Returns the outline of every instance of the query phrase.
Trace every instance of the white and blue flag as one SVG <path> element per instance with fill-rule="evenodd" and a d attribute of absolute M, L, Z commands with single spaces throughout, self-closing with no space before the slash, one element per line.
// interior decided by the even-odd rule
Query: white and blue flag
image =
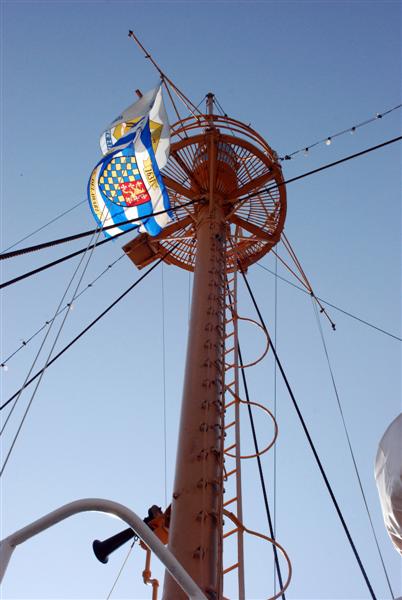
<path fill-rule="evenodd" d="M 168 213 L 150 217 L 146 215 L 160 211 L 169 210 L 170 206 L 169 197 L 160 172 L 167 162 L 170 146 L 170 128 L 163 102 L 161 86 L 143 95 L 141 99 L 123 112 L 102 135 L 100 142 L 104 155 L 92 172 L 88 185 L 88 197 L 91 209 L 99 226 L 105 227 L 111 225 L 117 225 L 104 233 L 108 237 L 139 227 L 153 236 L 157 235 L 170 220 L 172 215 Z M 118 225 L 119 223 L 140 217 L 140 221 Z"/>

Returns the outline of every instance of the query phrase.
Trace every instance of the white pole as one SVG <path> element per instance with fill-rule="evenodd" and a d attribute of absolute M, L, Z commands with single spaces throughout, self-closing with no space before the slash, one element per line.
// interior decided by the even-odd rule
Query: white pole
<path fill-rule="evenodd" d="M 0 542 L 0 582 L 2 580 L 12 554 L 16 546 L 23 543 L 32 537 L 63 520 L 73 515 L 83 512 L 96 511 L 115 515 L 127 523 L 161 561 L 172 576 L 191 600 L 207 600 L 204 594 L 173 555 L 162 543 L 138 515 L 123 505 L 116 502 L 104 499 L 89 498 L 77 500 L 62 506 L 10 535 Z"/>

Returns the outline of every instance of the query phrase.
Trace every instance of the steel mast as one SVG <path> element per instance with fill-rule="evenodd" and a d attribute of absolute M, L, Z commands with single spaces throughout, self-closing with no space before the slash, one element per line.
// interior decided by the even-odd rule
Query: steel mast
<path fill-rule="evenodd" d="M 239 264 L 244 269 L 264 255 L 279 241 L 286 214 L 286 194 L 280 166 L 275 153 L 253 129 L 233 119 L 213 114 L 213 94 L 207 94 L 206 115 L 192 116 L 173 125 L 171 154 L 163 174 L 172 205 L 176 208 L 192 199 L 196 202 L 175 212 L 177 219 L 154 239 L 143 233 L 123 248 L 139 269 L 170 251 L 166 262 L 194 272 L 194 278 L 187 348 L 186 365 L 169 532 L 169 548 L 189 574 L 211 600 L 223 600 L 223 575 L 237 570 L 239 599 L 244 600 L 243 530 L 238 526 L 225 531 L 223 523 L 224 511 L 230 509 L 238 522 L 242 522 L 240 452 L 240 402 L 238 389 L 236 272 Z M 183 600 L 187 597 L 167 572 L 162 600 Z M 236 534 L 237 560 L 225 568 L 223 561 L 223 541 Z M 225 462 L 231 460 L 235 464 L 226 470 Z M 229 477 L 233 483 L 233 494 L 230 488 Z M 224 496 L 224 479 L 228 494 Z"/>

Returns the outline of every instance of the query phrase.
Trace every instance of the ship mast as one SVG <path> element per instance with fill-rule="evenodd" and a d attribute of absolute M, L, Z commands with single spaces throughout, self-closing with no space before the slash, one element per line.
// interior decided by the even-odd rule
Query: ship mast
<path fill-rule="evenodd" d="M 213 114 L 214 96 L 210 92 L 207 96 L 206 114 L 181 120 L 172 127 L 172 146 L 169 161 L 163 172 L 172 205 L 176 208 L 192 199 L 195 205 L 176 211 L 177 219 L 154 238 L 142 233 L 123 248 L 139 269 L 168 253 L 166 262 L 194 272 L 194 277 L 176 465 L 169 531 L 168 547 L 210 600 L 222 600 L 224 574 L 237 572 L 238 599 L 245 600 L 241 484 L 240 412 L 237 322 L 237 268 L 245 269 L 269 251 L 279 240 L 286 214 L 286 198 L 281 169 L 275 154 L 262 138 L 248 126 L 232 119 Z M 162 600 L 186 600 L 187 597 L 170 575 L 166 574 Z M 223 545 L 237 539 L 229 554 L 231 563 L 224 565 Z"/>

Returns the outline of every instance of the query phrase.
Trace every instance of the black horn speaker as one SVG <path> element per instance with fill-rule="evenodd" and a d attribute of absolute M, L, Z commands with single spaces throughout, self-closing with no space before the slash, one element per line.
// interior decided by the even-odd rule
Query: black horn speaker
<path fill-rule="evenodd" d="M 129 540 L 135 536 L 135 532 L 131 528 L 127 528 L 119 533 L 103 541 L 97 540 L 93 541 L 93 550 L 96 557 L 99 561 L 105 564 L 108 562 L 108 556 Z"/>

